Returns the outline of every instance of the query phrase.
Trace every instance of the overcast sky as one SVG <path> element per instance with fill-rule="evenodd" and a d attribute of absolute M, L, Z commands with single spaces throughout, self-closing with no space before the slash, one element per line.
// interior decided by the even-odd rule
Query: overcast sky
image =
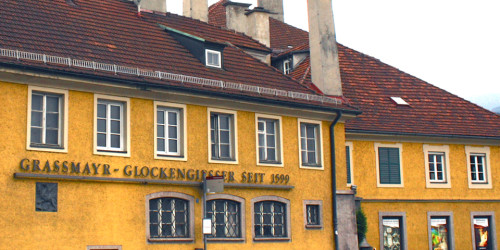
<path fill-rule="evenodd" d="M 334 19 L 337 39 L 339 43 L 369 55 L 450 92 L 489 109 L 500 106 L 500 0 L 333 0 Z M 297 27 L 307 30 L 307 0 L 284 0 L 285 22 Z M 169 11 L 181 13 L 181 0 L 167 0 Z M 232 0 L 234 1 L 256 4 L 256 0 Z M 209 0 L 210 6 L 218 0 Z"/>

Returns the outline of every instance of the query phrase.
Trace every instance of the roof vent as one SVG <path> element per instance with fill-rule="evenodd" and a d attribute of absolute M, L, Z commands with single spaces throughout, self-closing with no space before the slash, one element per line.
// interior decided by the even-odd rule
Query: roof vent
<path fill-rule="evenodd" d="M 391 97 L 392 100 L 398 105 L 402 105 L 409 106 L 409 102 L 408 104 L 403 98 L 399 97 Z"/>

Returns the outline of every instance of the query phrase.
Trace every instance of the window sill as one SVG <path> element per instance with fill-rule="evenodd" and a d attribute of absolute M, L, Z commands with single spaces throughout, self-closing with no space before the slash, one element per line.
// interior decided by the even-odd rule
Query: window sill
<path fill-rule="evenodd" d="M 323 225 L 305 225 L 305 228 L 308 229 L 322 229 L 323 227 Z"/>
<path fill-rule="evenodd" d="M 128 151 L 115 151 L 99 149 L 95 149 L 94 152 L 95 155 L 115 156 L 124 157 L 130 157 L 130 152 Z"/>
<path fill-rule="evenodd" d="M 187 157 L 185 156 L 167 155 L 159 154 L 155 154 L 154 157 L 154 159 L 163 160 L 181 161 L 187 161 Z"/>
<path fill-rule="evenodd" d="M 305 169 L 320 170 L 324 170 L 324 167 L 320 165 L 305 164 L 301 164 L 300 167 L 301 169 Z"/>
<path fill-rule="evenodd" d="M 194 240 L 194 238 L 149 238 L 148 241 L 151 242 L 193 242 Z"/>
<path fill-rule="evenodd" d="M 207 236 L 207 241 L 212 242 L 243 242 L 244 240 L 244 238 L 208 238 Z"/>
<path fill-rule="evenodd" d="M 259 166 L 263 166 L 278 167 L 284 167 L 284 164 L 281 162 L 258 162 L 257 165 Z"/>
<path fill-rule="evenodd" d="M 290 241 L 290 238 L 289 237 L 285 237 L 279 238 L 281 237 L 254 237 L 253 241 L 275 241 L 279 242 Z"/>
<path fill-rule="evenodd" d="M 34 151 L 54 152 L 61 153 L 68 153 L 67 148 L 59 147 L 49 147 L 34 145 L 28 145 L 27 148 L 27 150 Z"/>
<path fill-rule="evenodd" d="M 231 164 L 235 165 L 238 164 L 238 160 L 230 159 L 211 159 L 211 157 L 208 161 L 208 163 L 212 163 L 217 164 L 217 163 L 222 164 Z"/>

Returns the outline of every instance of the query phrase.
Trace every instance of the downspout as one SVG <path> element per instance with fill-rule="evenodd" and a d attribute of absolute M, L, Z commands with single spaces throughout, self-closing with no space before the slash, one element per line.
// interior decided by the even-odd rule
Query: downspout
<path fill-rule="evenodd" d="M 342 111 L 336 111 L 336 117 L 330 126 L 330 144 L 331 166 L 332 189 L 332 202 L 333 218 L 334 234 L 334 238 L 335 250 L 339 250 L 338 231 L 337 208 L 336 185 L 336 167 L 335 160 L 336 162 L 335 151 L 335 139 L 334 128 L 337 123 L 342 115 Z"/>

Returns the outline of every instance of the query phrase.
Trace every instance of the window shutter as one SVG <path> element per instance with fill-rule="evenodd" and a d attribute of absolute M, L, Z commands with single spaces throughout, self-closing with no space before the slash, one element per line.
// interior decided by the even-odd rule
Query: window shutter
<path fill-rule="evenodd" d="M 346 162 L 347 178 L 347 183 L 350 184 L 351 184 L 351 173 L 350 154 L 350 150 L 349 146 L 346 146 Z"/>
<path fill-rule="evenodd" d="M 399 149 L 397 148 L 379 148 L 379 164 L 380 184 L 401 184 L 400 172 L 400 168 Z"/>

